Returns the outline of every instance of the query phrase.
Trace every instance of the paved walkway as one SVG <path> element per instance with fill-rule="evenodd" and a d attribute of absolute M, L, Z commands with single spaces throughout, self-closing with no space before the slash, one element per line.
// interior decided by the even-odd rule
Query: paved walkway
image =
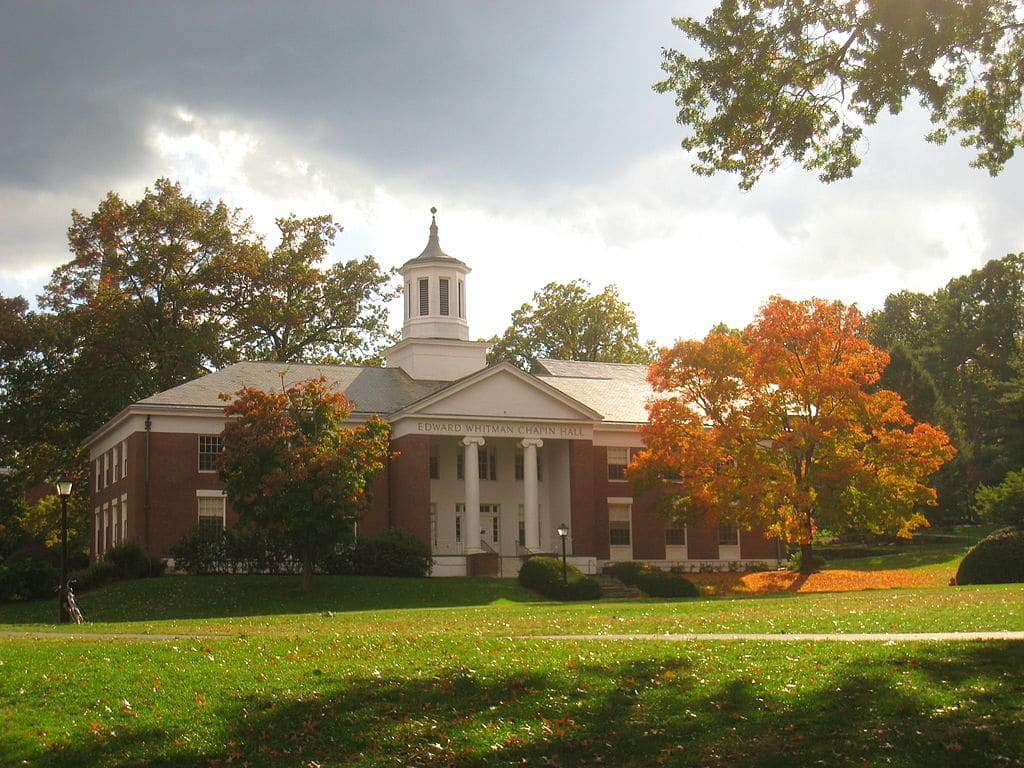
<path fill-rule="evenodd" d="M 1024 641 L 1024 631 L 975 631 L 969 632 L 896 633 L 693 633 L 671 634 L 612 634 L 546 635 L 530 636 L 526 639 L 565 640 L 617 640 L 621 641 L 660 640 L 677 642 L 746 640 L 757 641 L 813 642 L 818 641 L 871 642 L 966 641 L 982 641 L 1003 640 Z"/>
<path fill-rule="evenodd" d="M 834 641 L 843 642 L 884 642 L 889 643 L 931 641 L 994 641 L 999 640 L 1024 641 L 1024 631 L 973 631 L 969 632 L 896 633 L 730 633 L 626 634 L 577 634 L 520 636 L 520 639 L 590 641 L 646 641 L 659 640 L 673 642 L 718 641 L 773 641 L 796 642 Z M 220 634 L 188 634 L 104 633 L 41 631 L 0 631 L 0 637 L 51 637 L 86 639 L 171 640 L 232 638 L 236 635 Z"/>
<path fill-rule="evenodd" d="M 0 631 L 0 637 L 42 637 L 88 639 L 94 638 L 105 639 L 156 640 L 214 639 L 236 637 L 236 635 L 214 634 L 195 634 L 191 633 L 169 634 L 127 633 L 99 633 L 70 631 L 66 632 L 54 631 Z"/>

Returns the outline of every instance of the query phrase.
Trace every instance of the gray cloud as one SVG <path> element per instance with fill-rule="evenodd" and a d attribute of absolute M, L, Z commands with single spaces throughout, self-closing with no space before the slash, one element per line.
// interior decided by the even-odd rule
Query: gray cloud
<path fill-rule="evenodd" d="M 582 182 L 610 173 L 636 146 L 655 135 L 672 136 L 672 125 L 643 119 L 658 99 L 649 89 L 658 72 L 657 27 L 671 40 L 668 4 L 568 3 L 474 3 L 451 0 L 437 3 L 8 3 L 0 42 L 3 70 L 0 98 L 12 107 L 5 118 L 3 156 L 6 178 L 42 184 L 74 174 L 93 176 L 108 168 L 145 166 L 144 127 L 168 104 L 260 120 L 323 149 L 360 156 L 385 174 L 431 174 L 450 184 L 466 178 L 496 183 Z"/>

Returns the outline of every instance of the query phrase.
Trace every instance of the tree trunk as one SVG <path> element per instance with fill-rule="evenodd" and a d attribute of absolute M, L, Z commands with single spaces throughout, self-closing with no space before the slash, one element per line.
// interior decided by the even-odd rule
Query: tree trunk
<path fill-rule="evenodd" d="M 302 561 L 302 574 L 301 591 L 305 592 L 309 592 L 312 586 L 313 570 L 313 559 L 312 554 L 308 549 L 303 552 Z"/>
<path fill-rule="evenodd" d="M 815 566 L 812 543 L 800 543 L 801 561 L 800 573 L 811 573 L 817 570 Z"/>

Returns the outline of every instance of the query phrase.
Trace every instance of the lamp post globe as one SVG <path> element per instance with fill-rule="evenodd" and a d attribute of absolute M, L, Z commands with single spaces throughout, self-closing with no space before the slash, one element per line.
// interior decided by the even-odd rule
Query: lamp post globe
<path fill-rule="evenodd" d="M 565 523 L 561 523 L 557 529 L 557 532 L 561 540 L 562 556 L 562 566 L 563 584 L 567 586 L 567 572 L 566 549 L 566 542 L 569 531 L 568 527 Z"/>
<path fill-rule="evenodd" d="M 59 609 L 59 623 L 68 623 L 70 619 L 67 603 L 68 574 L 67 569 L 67 553 L 68 531 L 67 514 L 68 502 L 72 489 L 73 481 L 65 475 L 55 482 L 57 493 L 61 501 L 61 538 L 60 579 L 58 591 Z"/>

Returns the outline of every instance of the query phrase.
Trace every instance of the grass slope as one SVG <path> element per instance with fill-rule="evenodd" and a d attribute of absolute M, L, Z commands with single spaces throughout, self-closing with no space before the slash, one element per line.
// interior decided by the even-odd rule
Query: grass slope
<path fill-rule="evenodd" d="M 805 643 L 616 641 L 601 635 L 635 632 L 728 631 L 864 631 L 950 629 L 1024 629 L 1024 586 L 1013 586 L 786 595 L 764 598 L 625 601 L 564 605 L 539 600 L 508 581 L 317 578 L 312 594 L 298 593 L 294 577 L 167 577 L 115 586 L 81 596 L 87 612 L 104 621 L 83 627 L 90 632 L 182 633 L 176 640 L 117 639 L 99 635 L 0 637 L 0 765 L 57 766 L 409 766 L 651 766 L 928 765 L 932 768 L 1024 764 L 1019 732 L 1024 703 L 1024 643 Z M 0 630 L 51 631 L 52 604 L 0 607 Z M 581 632 L 592 640 L 539 640 L 530 635 Z"/>

